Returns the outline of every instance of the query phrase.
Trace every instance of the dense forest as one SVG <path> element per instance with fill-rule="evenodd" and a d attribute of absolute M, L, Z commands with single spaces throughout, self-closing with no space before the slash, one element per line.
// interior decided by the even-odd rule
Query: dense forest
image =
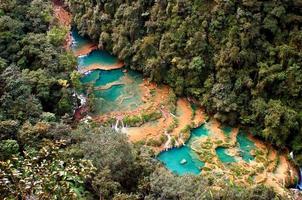
<path fill-rule="evenodd" d="M 138 144 L 130 144 L 125 134 L 118 134 L 110 128 L 102 127 L 98 124 L 72 123 L 73 112 L 78 103 L 74 88 L 78 82 L 76 72 L 76 58 L 63 48 L 66 35 L 70 31 L 59 25 L 53 16 L 51 1 L 35 0 L 0 0 L 0 199 L 113 199 L 117 200 L 196 199 L 283 199 L 271 189 L 260 185 L 249 189 L 234 185 L 227 180 L 217 180 L 214 174 L 208 177 L 186 175 L 180 177 L 171 173 L 160 165 L 149 148 Z M 154 81 L 171 85 L 177 94 L 192 96 L 198 99 L 206 109 L 220 120 L 231 123 L 239 123 L 257 128 L 257 133 L 279 146 L 287 144 L 298 153 L 302 150 L 302 138 L 301 87 L 302 83 L 301 64 L 302 33 L 301 28 L 301 1 L 215 1 L 151 1 L 103 1 L 67 0 L 67 4 L 75 17 L 74 21 L 81 32 L 98 41 L 101 47 L 111 50 L 133 68 L 142 71 Z M 217 185 L 224 185 L 219 190 L 211 191 Z"/>
<path fill-rule="evenodd" d="M 247 127 L 252 127 L 255 134 L 279 147 L 288 147 L 293 150 L 298 162 L 302 164 L 302 71 L 301 67 L 302 63 L 302 0 L 276 0 L 272 1 L 244 0 L 240 1 L 200 0 L 191 1 L 181 0 L 169 1 L 165 0 L 103 1 L 67 0 L 67 4 L 74 15 L 74 22 L 82 34 L 86 35 L 99 42 L 99 46 L 116 54 L 132 68 L 141 71 L 153 81 L 168 84 L 173 87 L 177 95 L 194 96 L 206 110 L 219 120 L 233 125 L 239 123 Z"/>

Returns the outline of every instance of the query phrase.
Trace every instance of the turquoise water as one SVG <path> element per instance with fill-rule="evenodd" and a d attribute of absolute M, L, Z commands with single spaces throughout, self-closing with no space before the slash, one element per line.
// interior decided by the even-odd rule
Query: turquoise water
<path fill-rule="evenodd" d="M 79 35 L 78 31 L 75 29 L 74 28 L 71 32 L 72 37 L 73 41 L 71 48 L 75 51 L 90 43 L 91 43 L 88 39 L 83 37 Z"/>
<path fill-rule="evenodd" d="M 200 127 L 192 130 L 191 133 L 190 139 L 188 141 L 186 146 L 183 146 L 179 148 L 174 148 L 170 150 L 160 153 L 157 158 L 171 171 L 179 175 L 188 174 L 198 174 L 201 172 L 200 168 L 204 166 L 205 163 L 203 162 L 199 159 L 197 154 L 190 148 L 190 144 L 195 140 L 201 137 L 204 137 L 209 135 L 209 131 L 210 130 L 206 129 L 205 124 Z M 180 163 L 182 159 L 186 159 L 187 163 L 182 165 Z"/>
<path fill-rule="evenodd" d="M 107 70 L 95 70 L 85 75 L 81 79 L 81 83 L 85 85 L 86 84 L 90 84 L 94 86 L 93 93 L 96 98 L 95 113 L 91 113 L 97 115 L 104 114 L 109 112 L 118 111 L 126 111 L 135 109 L 143 103 L 141 99 L 141 93 L 139 85 L 144 81 L 141 74 L 128 69 L 128 73 L 124 73 L 122 69 L 105 71 Z M 107 66 L 116 64 L 119 62 L 118 58 L 105 51 L 99 50 L 95 50 L 87 55 L 78 57 L 78 68 L 81 69 L 88 66 L 96 64 L 98 65 Z M 73 41 L 72 49 L 75 51 L 80 48 L 87 44 L 91 44 L 91 41 L 79 35 L 76 29 L 71 32 Z M 109 83 L 116 82 L 114 81 L 119 81 L 125 84 L 119 85 L 115 85 L 105 90 L 100 90 L 99 86 L 104 86 Z M 87 91 L 83 91 L 83 93 L 87 93 Z"/>
<path fill-rule="evenodd" d="M 232 127 L 227 126 L 223 126 L 222 129 L 225 135 L 229 137 L 230 136 L 232 131 Z"/>
<path fill-rule="evenodd" d="M 204 166 L 205 163 L 198 159 L 198 156 L 190 147 L 193 141 L 197 140 L 198 138 L 207 136 L 212 133 L 207 129 L 205 125 L 203 125 L 200 127 L 192 130 L 190 139 L 188 140 L 187 145 L 179 148 L 176 148 L 160 153 L 157 158 L 171 171 L 179 175 L 187 174 L 188 173 L 194 174 L 198 174 L 202 171 L 200 168 Z M 248 139 L 247 134 L 241 132 L 237 135 L 237 139 L 240 149 L 240 155 L 247 163 L 255 158 L 249 152 L 255 147 L 253 142 Z M 224 163 L 229 163 L 236 162 L 236 158 L 232 156 L 227 153 L 227 148 L 221 147 L 216 148 L 216 153 L 219 159 Z M 223 130 L 226 134 L 230 134 L 232 129 L 231 127 L 224 127 Z M 179 162 L 184 159 L 188 162 L 183 165 Z"/>
<path fill-rule="evenodd" d="M 113 102 L 117 100 L 119 96 L 123 94 L 123 90 L 125 86 L 123 85 L 115 85 L 117 86 L 112 86 L 112 87 L 106 90 L 95 90 L 94 93 L 97 98 L 101 98 L 105 100 L 106 101 Z"/>
<path fill-rule="evenodd" d="M 229 155 L 229 154 L 226 153 L 227 149 L 227 148 L 222 147 L 218 147 L 217 149 L 216 147 L 216 153 L 219 159 L 224 163 L 229 163 L 234 162 L 236 161 L 234 157 Z"/>
<path fill-rule="evenodd" d="M 205 127 L 207 126 L 203 125 L 199 127 L 192 130 L 191 133 L 190 139 L 188 140 L 188 144 L 190 144 L 194 141 L 201 137 L 204 137 L 209 135 L 209 130 Z"/>
<path fill-rule="evenodd" d="M 89 54 L 85 56 L 78 57 L 78 65 L 79 69 L 85 68 L 85 67 L 96 64 L 98 65 L 107 66 L 114 65 L 118 63 L 118 58 L 112 55 L 105 51 L 101 50 L 94 50 Z"/>
<path fill-rule="evenodd" d="M 134 110 L 143 103 L 141 99 L 141 93 L 140 89 L 139 84 L 141 84 L 143 80 L 141 74 L 131 72 L 125 73 L 120 69 L 117 70 L 112 70 L 108 71 L 98 70 L 98 75 L 92 75 L 90 76 L 100 77 L 96 80 L 92 78 L 83 78 L 82 81 L 93 80 L 95 81 L 88 82 L 95 86 L 94 93 L 95 97 L 99 99 L 98 104 L 94 107 L 96 107 L 96 114 L 103 114 L 114 111 L 121 111 Z M 109 83 L 115 82 L 115 80 L 126 84 L 119 85 L 115 85 L 108 89 L 104 90 L 97 89 L 98 87 L 103 86 Z M 125 82 L 122 78 L 125 78 L 129 81 Z"/>
<path fill-rule="evenodd" d="M 100 78 L 100 70 L 95 70 L 93 71 L 92 71 L 88 74 L 84 76 L 80 79 L 81 83 L 85 84 L 89 83 L 93 83 Z"/>
<path fill-rule="evenodd" d="M 255 148 L 255 146 L 253 142 L 248 138 L 247 134 L 241 131 L 240 131 L 237 136 L 237 141 L 239 145 L 240 151 L 240 155 L 244 161 L 249 162 L 249 161 L 254 159 L 254 158 L 250 153 L 251 150 Z"/>
<path fill-rule="evenodd" d="M 205 165 L 205 163 L 199 160 L 197 154 L 187 146 L 184 146 L 180 148 L 174 148 L 170 150 L 160 153 L 157 158 L 171 171 L 178 175 L 191 174 L 198 174 L 202 171 L 199 169 Z M 183 165 L 179 163 L 184 159 L 188 162 L 187 163 Z"/>
<path fill-rule="evenodd" d="M 106 71 L 100 70 L 100 78 L 95 82 L 95 86 L 97 87 L 106 85 L 106 84 L 121 80 L 122 77 L 126 75 L 122 72 L 122 70 L 120 69 L 116 69 L 118 70 L 114 70 Z"/>
<path fill-rule="evenodd" d="M 84 84 L 89 83 L 94 83 L 94 86 L 99 87 L 99 86 L 103 86 L 109 83 L 111 83 L 119 80 L 125 75 L 122 71 L 122 69 L 117 69 L 115 70 L 111 70 L 107 71 L 103 70 L 95 70 L 86 75 L 81 78 L 81 82 Z"/>
<path fill-rule="evenodd" d="M 116 69 L 118 70 L 112 70 L 108 71 L 98 70 L 99 72 L 99 79 L 97 79 L 94 85 L 97 87 L 106 85 L 106 84 L 114 82 L 120 80 L 124 75 L 124 74 L 121 69 Z"/>

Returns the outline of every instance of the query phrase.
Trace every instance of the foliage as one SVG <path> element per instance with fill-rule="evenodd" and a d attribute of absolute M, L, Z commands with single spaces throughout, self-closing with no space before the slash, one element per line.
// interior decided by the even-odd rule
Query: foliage
<path fill-rule="evenodd" d="M 71 86 L 70 74 L 76 65 L 76 59 L 72 54 L 65 51 L 62 45 L 67 33 L 66 29 L 55 24 L 52 15 L 52 6 L 50 1 L 35 0 L 21 1 L 11 1 L 5 0 L 0 2 L 0 186 L 0 199 L 79 199 L 88 197 L 84 182 L 90 176 L 94 169 L 90 162 L 81 159 L 75 160 L 71 157 L 62 156 L 65 146 L 59 139 L 68 139 L 66 133 L 70 131 L 70 126 L 64 123 L 65 119 L 61 116 L 71 114 L 76 104 L 73 95 L 74 90 Z"/>
<path fill-rule="evenodd" d="M 19 152 L 19 146 L 16 140 L 2 140 L 0 143 L 0 159 L 3 160 L 9 159 L 12 155 L 20 153 Z"/>
<path fill-rule="evenodd" d="M 151 175 L 150 186 L 150 191 L 149 195 L 144 198 L 148 200 L 165 199 L 179 199 L 183 200 L 198 199 L 205 199 L 203 200 L 212 199 L 214 200 L 223 199 L 233 200 L 238 199 L 261 199 L 265 200 L 272 199 L 282 199 L 282 197 L 278 196 L 271 188 L 267 188 L 263 186 L 256 187 L 250 189 L 238 187 L 226 184 L 222 187 L 217 188 L 213 190 L 213 180 L 218 177 L 212 176 L 194 176 L 190 175 L 180 176 L 176 176 L 170 173 L 164 169 L 158 169 Z"/>
<path fill-rule="evenodd" d="M 161 112 L 157 111 L 152 111 L 154 112 L 143 113 L 138 116 L 127 116 L 124 118 L 123 119 L 124 124 L 128 125 L 129 126 L 139 126 L 143 124 L 144 123 L 157 120 L 157 119 L 161 118 L 162 115 Z"/>
<path fill-rule="evenodd" d="M 93 127 L 90 125 L 81 125 L 76 131 L 75 129 L 70 137 L 77 143 L 69 150 L 86 159 L 92 160 L 93 164 L 97 167 L 97 172 L 95 177 L 91 181 L 93 192 L 98 196 L 107 199 L 112 199 L 114 195 L 119 193 L 120 191 L 127 192 L 136 192 L 140 182 L 147 178 L 147 177 L 153 170 L 153 166 L 149 163 L 151 158 L 149 152 L 139 147 L 134 148 L 128 142 L 126 135 L 114 131 L 110 128 L 105 128 Z"/>
<path fill-rule="evenodd" d="M 25 157 L 16 156 L 4 162 L 0 161 L 0 186 L 1 196 L 11 199 L 13 198 L 18 199 L 34 198 L 43 199 L 79 199 L 85 196 L 83 189 L 83 180 L 91 176 L 94 170 L 91 162 L 83 160 L 72 160 L 74 159 L 67 160 L 60 156 L 59 150 L 62 144 L 64 143 L 60 142 L 52 144 L 48 142 L 37 152 L 24 152 Z"/>
<path fill-rule="evenodd" d="M 57 46 L 63 45 L 65 41 L 66 35 L 68 34 L 68 30 L 64 27 L 60 27 L 54 26 L 56 27 L 52 27 L 47 33 L 47 37 L 49 42 L 54 45 Z"/>

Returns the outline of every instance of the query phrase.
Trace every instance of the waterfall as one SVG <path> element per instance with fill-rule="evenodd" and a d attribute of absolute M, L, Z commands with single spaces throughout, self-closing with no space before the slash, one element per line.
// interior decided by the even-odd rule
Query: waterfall
<path fill-rule="evenodd" d="M 296 186 L 296 189 L 301 190 L 302 190 L 302 169 L 300 166 L 299 171 L 299 173 L 298 182 Z M 294 153 L 292 152 L 290 152 L 290 156 L 294 161 Z"/>
<path fill-rule="evenodd" d="M 170 115 L 175 118 L 177 117 L 172 113 L 170 111 Z"/>
<path fill-rule="evenodd" d="M 117 118 L 116 123 L 114 128 L 117 133 L 119 130 L 118 125 L 120 120 L 118 119 Z"/>
<path fill-rule="evenodd" d="M 82 94 L 81 94 L 79 95 L 78 96 L 79 100 L 80 98 L 80 105 L 81 103 L 80 107 L 81 107 L 85 105 L 87 101 L 86 97 Z"/>
<path fill-rule="evenodd" d="M 299 180 L 296 187 L 297 189 L 302 190 L 302 168 L 299 168 Z"/>
<path fill-rule="evenodd" d="M 113 128 L 116 132 L 120 132 L 119 131 L 123 133 L 127 133 L 127 130 L 125 126 L 124 127 L 124 123 L 122 119 L 117 118 L 116 121 L 115 125 L 112 124 L 112 130 Z M 119 125 L 121 122 L 121 126 L 119 129 Z"/>
<path fill-rule="evenodd" d="M 127 132 L 123 122 L 123 120 L 121 120 L 122 126 L 121 131 L 122 133 L 126 133 Z"/>
<path fill-rule="evenodd" d="M 165 144 L 164 147 L 165 149 L 169 149 L 171 145 L 170 146 L 171 141 L 171 137 L 170 134 L 166 133 L 168 132 L 166 130 L 164 133 L 167 137 L 168 139 Z"/>
<path fill-rule="evenodd" d="M 73 94 L 73 96 L 77 98 L 78 99 L 80 99 L 80 106 L 78 107 L 81 107 L 85 105 L 86 105 L 87 101 L 86 97 L 82 94 L 78 94 L 78 93 L 74 91 Z"/>

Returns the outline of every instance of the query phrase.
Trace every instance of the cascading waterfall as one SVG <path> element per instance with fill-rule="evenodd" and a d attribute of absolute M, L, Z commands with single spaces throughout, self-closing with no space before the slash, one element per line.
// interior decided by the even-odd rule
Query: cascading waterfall
<path fill-rule="evenodd" d="M 299 173 L 298 182 L 296 186 L 296 189 L 301 190 L 302 190 L 302 169 L 300 166 L 299 171 Z M 292 159 L 294 160 L 294 153 L 293 152 L 289 152 L 291 153 L 289 154 Z"/>
<path fill-rule="evenodd" d="M 118 132 L 119 130 L 118 125 L 120 120 L 118 119 L 117 118 L 116 123 L 114 128 L 116 132 L 117 131 Z"/>
<path fill-rule="evenodd" d="M 170 134 L 166 133 L 168 132 L 166 130 L 164 133 L 167 137 L 168 138 L 164 146 L 165 150 L 167 150 L 171 148 L 172 147 L 171 142 L 171 138 Z"/>
<path fill-rule="evenodd" d="M 302 190 L 302 168 L 299 168 L 299 180 L 296 187 L 297 189 Z"/>
<path fill-rule="evenodd" d="M 73 93 L 73 97 L 77 98 L 76 99 L 76 100 L 80 99 L 80 105 L 77 104 L 77 103 L 73 106 L 75 106 L 75 109 L 73 111 L 73 115 L 76 115 L 76 113 L 81 113 L 81 109 L 85 107 L 87 102 L 87 98 L 82 94 L 78 94 L 75 90 Z"/>
<path fill-rule="evenodd" d="M 80 107 L 84 106 L 85 104 L 86 106 L 87 101 L 86 97 L 82 94 L 78 95 L 77 94 L 77 98 L 81 99 L 80 100 Z"/>
<path fill-rule="evenodd" d="M 113 128 L 116 132 L 120 132 L 119 131 L 123 133 L 127 133 L 126 126 L 125 128 L 124 123 L 122 119 L 117 118 L 115 126 L 113 124 L 112 126 L 112 130 Z M 121 126 L 119 129 L 119 124 L 121 124 Z"/>
<path fill-rule="evenodd" d="M 122 126 L 121 131 L 122 133 L 126 133 L 127 131 L 125 125 L 124 127 L 124 123 L 122 119 L 121 121 Z"/>

